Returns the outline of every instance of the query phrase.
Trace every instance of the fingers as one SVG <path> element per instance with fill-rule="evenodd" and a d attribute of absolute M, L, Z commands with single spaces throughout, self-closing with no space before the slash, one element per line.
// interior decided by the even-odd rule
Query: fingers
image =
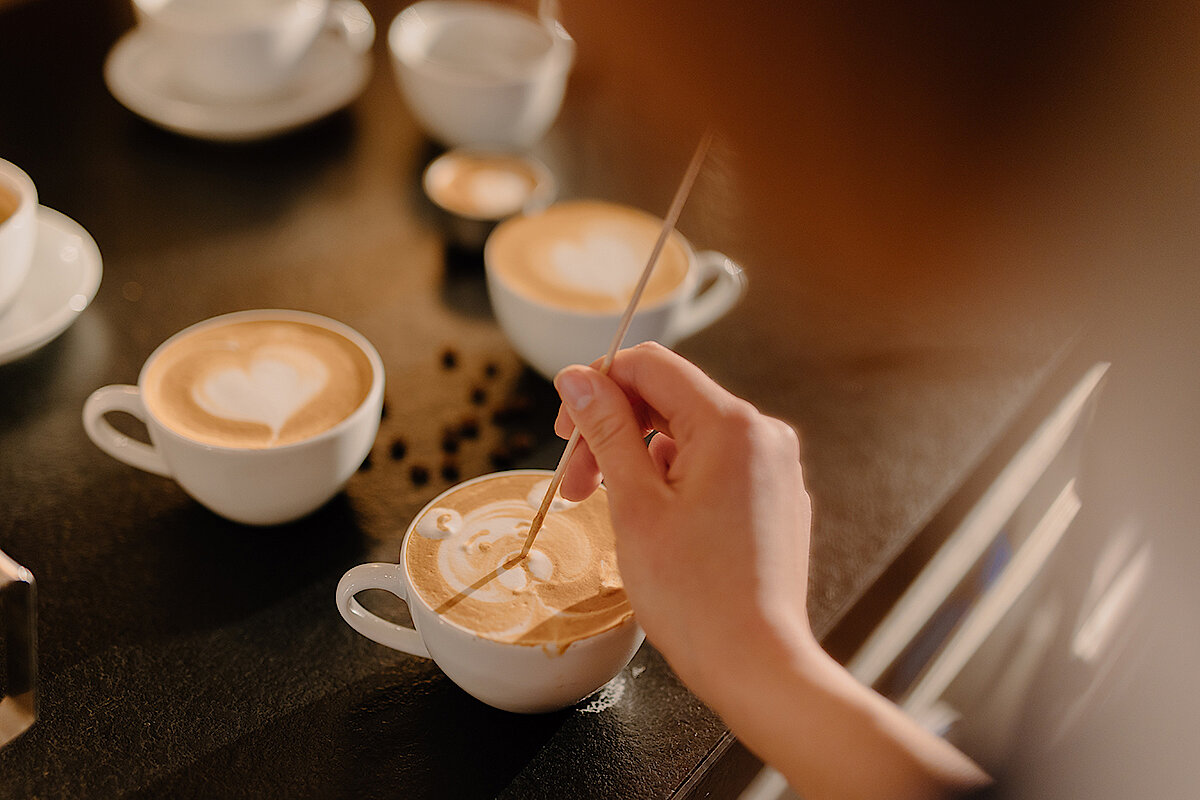
<path fill-rule="evenodd" d="M 568 413 L 579 430 L 608 486 L 614 493 L 631 497 L 640 496 L 661 482 L 643 440 L 644 432 L 625 393 L 615 382 L 591 367 L 569 366 L 556 375 L 555 386 L 563 400 Z M 579 472 L 572 477 L 572 489 L 583 484 Z"/>
<path fill-rule="evenodd" d="M 600 485 L 602 477 L 599 467 L 586 442 L 581 439 L 568 465 L 559 489 L 561 496 L 569 501 L 582 501 L 591 495 Z"/>
<path fill-rule="evenodd" d="M 646 342 L 617 353 L 608 376 L 625 390 L 644 425 L 644 432 L 654 429 L 666 433 L 681 444 L 703 434 L 704 430 L 711 426 L 714 416 L 722 416 L 746 404 L 718 385 L 694 364 L 656 342 Z"/>
<path fill-rule="evenodd" d="M 671 467 L 674 462 L 677 451 L 676 443 L 667 435 L 659 433 L 654 435 L 649 444 L 648 449 L 652 460 L 661 476 L 667 476 Z"/>
<path fill-rule="evenodd" d="M 631 474 L 642 480 L 660 480 L 673 461 L 677 445 L 683 447 L 732 414 L 745 414 L 749 406 L 716 384 L 696 366 L 661 345 L 651 342 L 618 352 L 606 377 L 593 368 L 572 365 L 561 372 L 554 382 L 565 402 L 555 422 L 555 433 L 567 439 L 578 424 L 583 438 L 568 467 L 561 490 L 567 499 L 581 499 L 594 491 L 602 476 L 610 484 Z M 651 430 L 658 430 L 670 436 L 653 448 L 648 456 L 643 437 Z"/>

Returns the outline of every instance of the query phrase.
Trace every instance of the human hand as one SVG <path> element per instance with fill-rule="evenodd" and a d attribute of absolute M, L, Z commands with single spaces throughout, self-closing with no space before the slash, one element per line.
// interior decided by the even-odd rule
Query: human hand
<path fill-rule="evenodd" d="M 582 437 L 559 490 L 567 499 L 580 499 L 595 490 L 602 476 L 607 487 L 620 570 L 632 606 L 648 637 L 684 682 L 726 721 L 746 745 L 783 773 L 805 798 L 944 798 L 971 793 L 988 784 L 988 776 L 958 750 L 916 724 L 897 707 L 858 682 L 819 647 L 807 622 L 806 599 L 811 506 L 803 481 L 798 437 L 790 427 L 728 393 L 686 360 L 657 344 L 645 344 L 617 353 L 607 376 L 590 367 L 570 366 L 554 382 L 564 402 L 555 431 L 566 438 L 577 425 Z M 646 447 L 644 436 L 659 430 Z"/>
<path fill-rule="evenodd" d="M 726 684 L 731 661 L 774 656 L 768 651 L 815 645 L 808 624 L 806 605 L 810 508 L 799 459 L 799 441 L 791 426 L 762 414 L 715 383 L 698 368 L 659 344 L 649 343 L 618 352 L 607 376 L 588 366 L 566 367 L 554 382 L 565 402 L 554 429 L 565 438 L 577 424 L 583 436 L 565 475 L 560 492 L 568 499 L 580 499 L 594 491 L 603 474 L 617 538 L 617 554 L 628 597 L 648 637 L 687 684 L 711 702 Z M 647 448 L 643 438 L 652 430 L 658 431 Z"/>

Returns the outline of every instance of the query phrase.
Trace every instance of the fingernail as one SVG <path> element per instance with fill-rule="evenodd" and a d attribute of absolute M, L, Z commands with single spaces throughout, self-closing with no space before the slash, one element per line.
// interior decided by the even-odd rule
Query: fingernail
<path fill-rule="evenodd" d="M 593 391 L 589 377 L 577 371 L 564 370 L 555 377 L 554 384 L 556 389 L 566 404 L 573 409 L 581 410 L 587 407 L 593 399 Z"/>

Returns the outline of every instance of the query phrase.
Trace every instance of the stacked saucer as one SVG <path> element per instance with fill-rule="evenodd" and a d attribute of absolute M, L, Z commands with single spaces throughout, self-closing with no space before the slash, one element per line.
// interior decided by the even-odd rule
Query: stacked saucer
<path fill-rule="evenodd" d="M 0 365 L 14 361 L 43 347 L 66 330 L 89 304 L 98 290 L 102 273 L 100 252 L 92 238 L 82 226 L 64 215 L 44 206 L 39 206 L 36 213 L 37 227 L 35 246 L 29 272 L 7 310 L 0 314 Z"/>
<path fill-rule="evenodd" d="M 281 83 L 263 92 L 242 96 L 201 90 L 185 75 L 187 51 L 175 46 L 169 35 L 162 34 L 165 26 L 139 12 L 140 24 L 117 41 L 104 62 L 104 79 L 111 93 L 123 106 L 154 125 L 186 136 L 217 141 L 249 141 L 275 136 L 314 122 L 348 105 L 361 93 L 371 75 L 370 49 L 376 30 L 368 10 L 357 0 L 336 0 L 324 12 L 324 26 Z"/>

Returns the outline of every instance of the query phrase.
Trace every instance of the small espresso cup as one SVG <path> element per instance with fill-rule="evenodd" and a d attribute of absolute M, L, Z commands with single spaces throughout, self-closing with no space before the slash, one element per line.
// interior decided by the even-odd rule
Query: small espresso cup
<path fill-rule="evenodd" d="M 428 135 L 449 146 L 524 150 L 540 140 L 556 119 L 563 100 L 568 75 L 574 59 L 575 42 L 555 19 L 540 19 L 515 9 L 475 0 L 421 0 L 400 12 L 389 26 L 388 42 L 395 78 L 413 115 Z"/>
<path fill-rule="evenodd" d="M 365 51 L 374 35 L 373 23 L 368 35 L 362 21 L 370 16 L 357 0 L 175 0 L 131 0 L 140 26 L 172 58 L 175 77 L 182 89 L 208 102 L 238 102 L 262 99 L 282 90 L 325 28 L 342 35 L 356 50 Z"/>
<path fill-rule="evenodd" d="M 576 602 L 549 594 L 569 607 L 557 611 L 517 602 L 515 592 L 560 570 L 572 576 L 571 556 L 580 552 L 581 540 L 598 541 L 579 534 L 576 524 L 610 526 L 604 488 L 578 508 L 557 499 L 530 551 L 528 566 L 510 566 L 553 473 L 542 470 L 517 470 L 489 474 L 464 482 L 440 494 L 418 513 L 406 530 L 399 563 L 366 563 L 347 570 L 336 590 L 336 604 L 345 621 L 363 636 L 393 649 L 434 660 L 438 667 L 463 690 L 492 707 L 519 713 L 543 713 L 571 706 L 611 681 L 629 662 L 645 638 L 621 590 L 619 595 L 598 593 Z M 406 602 L 414 627 L 402 626 L 374 614 L 360 604 L 355 595 L 369 589 L 385 590 Z M 488 619 L 492 612 L 478 612 L 489 603 L 497 604 L 501 614 L 533 607 L 530 617 L 501 617 L 489 634 L 463 620 Z M 498 499 L 486 499 L 500 481 L 521 488 Z M 556 537 L 567 546 L 545 555 L 547 537 Z M 562 634 L 581 619 L 587 624 L 586 635 Z M 554 520 L 556 513 L 581 514 L 566 523 Z M 489 593 L 476 607 L 466 608 L 481 593 Z M 452 576 L 447 579 L 441 565 L 447 564 Z M 482 568 L 470 558 L 485 559 Z M 615 555 L 609 568 L 615 576 Z"/>
<path fill-rule="evenodd" d="M 543 163 L 527 155 L 466 150 L 452 150 L 438 156 L 424 170 L 422 184 L 426 194 L 440 212 L 439 217 L 451 241 L 462 248 L 477 251 L 482 248 L 488 236 L 498 222 L 519 213 L 540 210 L 552 203 L 558 189 L 555 177 Z"/>
<path fill-rule="evenodd" d="M 196 324 L 169 338 L 153 352 L 142 367 L 137 385 L 109 385 L 94 391 L 83 405 L 83 424 L 90 439 L 107 454 L 134 467 L 175 480 L 184 491 L 213 512 L 239 523 L 268 526 L 298 519 L 320 507 L 341 490 L 369 452 L 378 431 L 384 392 L 384 367 L 376 350 L 361 334 L 336 321 L 312 313 L 284 310 L 253 310 L 222 315 Z M 105 417 L 110 412 L 126 412 L 145 424 L 150 444 L 122 435 Z"/>
<path fill-rule="evenodd" d="M 0 159 L 0 314 L 4 313 L 14 301 L 29 272 L 32 263 L 36 239 L 38 197 L 34 183 L 25 172 L 10 162 Z"/>
<path fill-rule="evenodd" d="M 483 247 L 487 290 L 499 325 L 519 355 L 545 377 L 552 378 L 561 368 L 574 363 L 590 363 L 606 353 L 664 223 L 653 215 L 625 205 L 593 200 L 574 200 L 555 204 L 540 212 L 514 217 L 499 224 Z M 673 230 L 659 257 L 624 340 L 626 346 L 653 339 L 669 347 L 697 332 L 727 313 L 745 293 L 746 279 L 739 265 L 716 251 L 695 251 L 682 235 Z"/>

